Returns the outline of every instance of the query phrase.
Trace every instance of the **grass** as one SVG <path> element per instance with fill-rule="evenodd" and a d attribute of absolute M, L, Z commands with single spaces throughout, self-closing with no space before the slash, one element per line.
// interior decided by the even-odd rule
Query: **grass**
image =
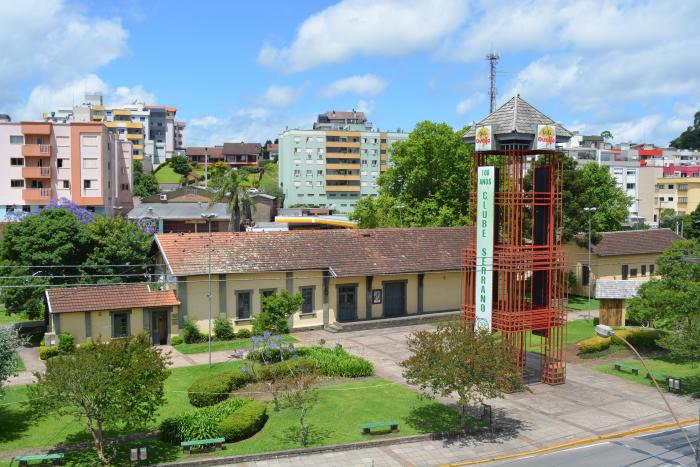
<path fill-rule="evenodd" d="M 581 340 L 591 337 L 595 334 L 595 329 L 593 324 L 593 320 L 589 320 L 581 319 L 567 322 L 567 334 L 565 344 L 567 346 L 572 345 Z M 540 349 L 540 345 L 545 343 L 545 339 L 527 332 L 526 337 L 526 349 L 534 353 L 542 353 Z"/>
<path fill-rule="evenodd" d="M 174 171 L 172 167 L 168 164 L 161 164 L 154 174 L 159 184 L 160 183 L 179 183 L 182 177 L 182 176 Z"/>
<path fill-rule="evenodd" d="M 424 398 L 400 385 L 383 380 L 368 378 L 361 381 L 326 386 L 318 390 L 318 404 L 308 412 L 307 420 L 311 427 L 309 446 L 349 443 L 388 436 L 394 437 L 458 428 L 459 415 L 456 411 L 432 400 Z M 284 409 L 276 413 L 270 404 L 268 411 L 269 417 L 263 429 L 256 435 L 240 442 L 226 445 L 223 451 L 206 452 L 206 456 L 224 456 L 300 448 L 298 437 L 298 418 L 293 409 Z M 117 465 L 126 465 L 129 447 L 148 445 L 149 459 L 151 463 L 173 461 L 184 457 L 179 446 L 173 446 L 154 439 L 120 446 Z M 363 435 L 359 427 L 362 423 L 399 420 L 399 435 L 380 431 L 375 434 Z M 67 454 L 64 465 L 94 465 L 95 457 L 91 450 Z M 198 455 L 186 457 L 196 461 Z"/>
<path fill-rule="evenodd" d="M 569 309 L 576 311 L 583 311 L 588 310 L 588 298 L 574 295 L 570 295 L 568 298 L 568 305 Z M 599 299 L 591 298 L 591 309 L 599 309 Z"/>
<path fill-rule="evenodd" d="M 19 353 L 15 353 L 16 357 L 18 361 L 18 365 L 17 370 L 19 372 L 26 371 L 26 368 L 24 363 Z"/>
<path fill-rule="evenodd" d="M 222 341 L 212 341 L 212 351 L 217 351 L 234 350 L 246 348 L 252 348 L 252 339 L 248 338 L 244 338 L 242 339 L 238 339 Z M 173 347 L 183 354 L 189 354 L 204 353 L 208 352 L 208 342 L 202 342 L 200 343 L 186 344 L 184 343 Z M 294 343 L 299 341 L 297 339 L 289 335 L 284 335 L 282 339 L 284 343 Z"/>
<path fill-rule="evenodd" d="M 700 393 L 700 362 L 674 362 L 662 357 L 656 358 L 644 359 L 647 364 L 654 373 L 658 373 L 681 379 L 682 388 L 684 393 Z M 636 358 L 631 360 L 623 360 L 621 363 L 635 367 L 640 369 L 640 375 L 636 376 L 627 371 L 615 371 L 613 362 L 593 368 L 596 370 L 650 386 L 653 386 L 653 382 L 643 376 L 646 374 L 643 366 Z M 661 387 L 665 387 L 666 381 L 657 381 Z"/>
<path fill-rule="evenodd" d="M 3 305 L 0 305 L 0 325 L 12 324 L 20 322 L 31 321 L 24 313 L 8 313 Z"/>

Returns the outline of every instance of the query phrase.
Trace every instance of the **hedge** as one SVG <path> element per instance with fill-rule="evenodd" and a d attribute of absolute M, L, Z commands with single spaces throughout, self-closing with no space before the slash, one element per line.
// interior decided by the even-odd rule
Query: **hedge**
<path fill-rule="evenodd" d="M 251 402 L 250 398 L 233 398 L 210 407 L 196 409 L 192 409 L 176 416 L 167 418 L 161 422 L 160 429 L 160 438 L 164 441 L 172 443 L 178 443 L 189 440 L 206 439 L 220 437 L 219 425 L 221 421 L 229 417 L 237 411 Z"/>
<path fill-rule="evenodd" d="M 663 331 L 647 328 L 615 328 L 616 335 L 621 336 L 636 348 L 653 349 L 658 347 L 656 341 L 664 335 Z M 598 352 L 605 350 L 613 344 L 624 345 L 624 342 L 615 336 L 605 338 L 597 335 L 590 338 L 579 341 L 576 345 L 578 353 L 582 354 Z"/>
<path fill-rule="evenodd" d="M 218 428 L 220 436 L 225 438 L 227 442 L 235 442 L 249 437 L 261 430 L 265 423 L 267 406 L 264 402 L 253 400 L 234 412 L 219 423 Z"/>
<path fill-rule="evenodd" d="M 372 363 L 362 358 L 350 354 L 340 347 L 333 349 L 315 346 L 308 349 L 308 354 L 306 358 L 313 366 L 317 368 L 326 376 L 355 378 L 357 377 L 372 376 L 374 372 Z"/>
<path fill-rule="evenodd" d="M 55 346 L 43 347 L 45 346 L 40 346 L 39 349 L 39 355 L 41 360 L 46 360 L 53 357 L 58 355 L 59 351 L 57 347 Z"/>
<path fill-rule="evenodd" d="M 250 375 L 239 370 L 234 371 L 205 376 L 198 379 L 188 388 L 188 397 L 191 404 L 196 407 L 202 407 L 211 406 L 229 398 L 230 392 L 246 385 L 251 379 Z"/>
<path fill-rule="evenodd" d="M 178 345 L 182 344 L 184 342 L 181 336 L 177 335 L 173 335 L 171 338 L 171 345 L 175 346 Z"/>

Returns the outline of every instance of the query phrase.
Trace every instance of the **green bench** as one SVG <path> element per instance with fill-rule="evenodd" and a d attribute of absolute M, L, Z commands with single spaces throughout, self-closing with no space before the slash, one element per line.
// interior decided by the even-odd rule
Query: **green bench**
<path fill-rule="evenodd" d="M 392 432 L 398 432 L 398 421 L 391 421 L 389 422 L 368 423 L 360 426 L 362 430 L 363 434 L 370 434 L 372 428 L 382 428 L 389 427 Z"/>
<path fill-rule="evenodd" d="M 639 375 L 639 369 L 630 365 L 626 365 L 620 362 L 615 362 L 614 365 L 614 369 L 618 371 L 626 370 L 630 370 L 630 372 L 634 375 Z"/>
<path fill-rule="evenodd" d="M 197 440 L 193 440 L 181 442 L 181 447 L 183 447 L 184 453 L 189 454 L 191 453 L 191 447 L 200 447 L 213 445 L 217 449 L 222 449 L 222 446 L 225 441 L 225 438 L 213 438 L 211 439 Z"/>
<path fill-rule="evenodd" d="M 64 456 L 64 454 L 47 454 L 43 455 L 38 455 L 18 456 L 14 459 L 19 462 L 19 466 L 27 466 L 32 461 L 51 461 L 54 466 L 60 465 L 60 461 Z"/>

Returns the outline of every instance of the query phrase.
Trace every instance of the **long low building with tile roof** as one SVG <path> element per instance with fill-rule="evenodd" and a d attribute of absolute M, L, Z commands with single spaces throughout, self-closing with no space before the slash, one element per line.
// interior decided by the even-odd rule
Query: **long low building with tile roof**
<path fill-rule="evenodd" d="M 319 327 L 336 323 L 455 311 L 460 309 L 462 294 L 462 253 L 471 234 L 471 229 L 464 227 L 430 228 L 319 230 L 279 232 L 213 233 L 210 240 L 208 234 L 158 234 L 155 239 L 159 254 L 159 268 L 165 276 L 164 281 L 178 295 L 180 327 L 188 317 L 196 321 L 203 332 L 208 328 L 209 250 L 211 246 L 212 302 L 213 316 L 226 316 L 237 330 L 250 327 L 252 317 L 261 311 L 262 298 L 266 295 L 286 290 L 292 293 L 300 293 L 304 300 L 302 307 L 290 320 L 294 329 Z"/>

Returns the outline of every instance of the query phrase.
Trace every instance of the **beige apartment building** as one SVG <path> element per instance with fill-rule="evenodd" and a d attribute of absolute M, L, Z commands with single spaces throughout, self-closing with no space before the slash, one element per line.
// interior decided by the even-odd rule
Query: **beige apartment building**
<path fill-rule="evenodd" d="M 47 122 L 12 122 L 8 116 L 1 116 L 0 122 L 0 221 L 16 219 L 18 214 L 36 212 L 55 199 L 66 198 L 91 211 L 112 216 L 122 208 L 126 214 L 132 205 L 132 155 L 131 142 L 118 140 L 102 123 L 88 122 L 55 123 Z"/>
<path fill-rule="evenodd" d="M 700 166 L 670 166 L 663 169 L 663 177 L 657 178 L 655 188 L 654 205 L 655 203 L 655 215 L 658 217 L 666 209 L 673 209 L 675 212 L 683 214 L 690 214 L 697 208 L 700 203 Z"/>

